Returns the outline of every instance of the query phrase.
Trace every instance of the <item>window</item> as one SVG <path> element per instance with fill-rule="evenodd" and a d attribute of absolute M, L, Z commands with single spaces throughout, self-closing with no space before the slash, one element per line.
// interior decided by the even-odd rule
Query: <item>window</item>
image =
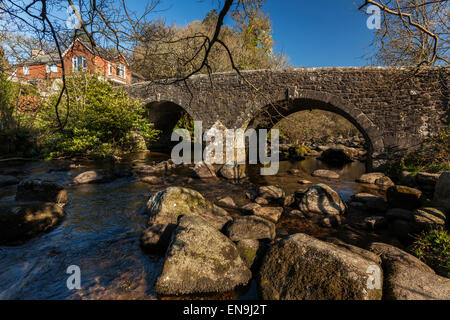
<path fill-rule="evenodd" d="M 26 65 L 24 66 L 23 67 L 23 71 L 24 75 L 29 75 L 30 74 L 29 71 L 29 67 L 30 66 Z"/>
<path fill-rule="evenodd" d="M 47 73 L 57 73 L 58 71 L 58 69 L 57 64 L 47 64 Z"/>
<path fill-rule="evenodd" d="M 113 75 L 113 67 L 111 62 L 108 62 L 108 75 L 111 76 Z"/>
<path fill-rule="evenodd" d="M 116 69 L 116 73 L 119 78 L 125 79 L 126 77 L 126 69 L 125 65 L 124 65 L 120 63 L 118 63 Z"/>
<path fill-rule="evenodd" d="M 72 68 L 73 72 L 82 72 L 86 71 L 87 67 L 86 62 L 86 57 L 82 56 L 83 57 L 73 57 L 72 62 Z"/>

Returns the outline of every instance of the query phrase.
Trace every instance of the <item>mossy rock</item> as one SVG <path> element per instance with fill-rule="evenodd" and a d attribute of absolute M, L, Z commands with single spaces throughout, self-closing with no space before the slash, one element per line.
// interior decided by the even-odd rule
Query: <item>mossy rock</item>
<path fill-rule="evenodd" d="M 364 255 L 357 254 L 345 248 L 321 241 L 304 234 L 297 234 L 278 242 L 271 247 L 265 257 L 261 268 L 259 286 L 263 300 L 380 300 L 382 296 L 382 272 L 379 262 L 366 258 L 370 255 Z M 376 269 L 379 277 L 375 284 L 371 282 L 371 275 L 369 271 Z M 374 286 L 368 286 L 370 282 Z"/>
<path fill-rule="evenodd" d="M 223 227 L 231 218 L 226 211 L 207 200 L 198 192 L 192 189 L 177 187 L 171 187 L 163 191 L 157 193 L 151 197 L 147 204 L 147 211 L 150 216 L 149 225 L 166 224 L 177 224 L 179 216 L 186 215 L 196 215 L 202 217 L 218 230 L 222 229 Z"/>

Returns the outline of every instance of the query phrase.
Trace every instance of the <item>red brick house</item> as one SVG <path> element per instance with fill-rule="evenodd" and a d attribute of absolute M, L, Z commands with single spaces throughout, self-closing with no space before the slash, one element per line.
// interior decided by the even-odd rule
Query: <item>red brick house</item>
<path fill-rule="evenodd" d="M 117 84 L 130 84 L 132 81 L 132 73 L 126 60 L 119 52 L 113 53 L 98 47 L 93 48 L 90 44 L 77 38 L 63 53 L 63 60 L 66 74 L 81 72 L 88 72 L 95 73 L 107 80 Z M 52 53 L 48 54 L 38 49 L 32 51 L 32 57 L 17 67 L 15 78 L 19 81 L 25 81 L 30 82 L 42 80 L 62 79 L 62 66 L 58 53 Z"/>

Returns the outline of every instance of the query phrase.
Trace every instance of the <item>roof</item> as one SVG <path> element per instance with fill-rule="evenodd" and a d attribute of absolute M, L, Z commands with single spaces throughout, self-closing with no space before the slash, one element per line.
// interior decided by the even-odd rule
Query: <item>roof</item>
<path fill-rule="evenodd" d="M 73 46 L 75 42 L 79 42 L 87 49 L 93 54 L 102 58 L 109 61 L 112 61 L 122 57 L 128 65 L 128 62 L 122 53 L 115 49 L 113 50 L 107 50 L 102 48 L 98 46 L 92 46 L 89 42 L 85 42 L 78 38 L 76 38 L 64 52 L 62 56 L 64 57 L 70 50 Z M 21 65 L 40 65 L 52 63 L 60 63 L 59 55 L 57 51 L 41 54 L 36 55 L 25 61 Z"/>

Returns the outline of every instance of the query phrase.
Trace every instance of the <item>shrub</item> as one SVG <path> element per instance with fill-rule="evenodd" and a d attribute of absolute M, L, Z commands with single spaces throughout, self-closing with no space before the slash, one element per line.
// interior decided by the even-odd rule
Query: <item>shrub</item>
<path fill-rule="evenodd" d="M 60 106 L 59 113 L 62 121 L 67 121 L 62 133 L 58 128 L 56 113 L 54 108 L 58 95 L 52 96 L 41 116 L 41 129 L 46 131 L 45 144 L 50 157 L 86 155 L 103 158 L 109 155 L 126 153 L 134 151 L 136 143 L 132 133 L 140 135 L 149 143 L 157 139 L 159 133 L 144 117 L 144 107 L 141 101 L 130 98 L 124 90 L 113 87 L 110 83 L 100 80 L 97 75 L 85 74 L 77 74 L 68 78 L 67 85 L 69 93 L 69 98 L 65 97 Z"/>
<path fill-rule="evenodd" d="M 411 250 L 413 254 L 432 268 L 439 274 L 446 277 L 450 277 L 450 236 L 446 230 L 434 230 L 429 232 L 425 233 L 416 238 Z"/>

